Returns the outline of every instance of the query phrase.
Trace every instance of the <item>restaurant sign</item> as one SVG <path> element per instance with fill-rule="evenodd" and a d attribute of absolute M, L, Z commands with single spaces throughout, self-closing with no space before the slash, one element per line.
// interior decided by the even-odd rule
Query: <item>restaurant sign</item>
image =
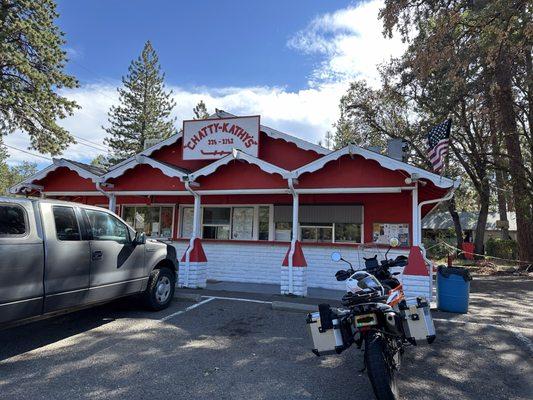
<path fill-rule="evenodd" d="M 231 154 L 233 149 L 238 149 L 256 157 L 258 156 L 259 133 L 260 120 L 260 116 L 249 116 L 245 117 L 226 118 L 218 119 L 188 120 L 183 122 L 183 160 L 211 159 L 218 159 Z"/>

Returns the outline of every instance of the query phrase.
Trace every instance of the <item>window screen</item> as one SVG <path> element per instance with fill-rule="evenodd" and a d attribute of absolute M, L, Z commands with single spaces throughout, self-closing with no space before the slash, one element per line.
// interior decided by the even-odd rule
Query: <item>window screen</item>
<path fill-rule="evenodd" d="M 66 241 L 74 241 L 81 240 L 81 237 L 78 223 L 74 209 L 71 207 L 57 206 L 53 206 L 53 212 L 56 230 L 56 235 L 59 240 Z"/>
<path fill-rule="evenodd" d="M 301 205 L 299 208 L 299 214 L 298 216 L 300 224 L 313 223 L 363 223 L 363 208 L 359 205 Z M 274 206 L 274 222 L 292 222 L 292 205 L 282 205 L 280 206 Z"/>
<path fill-rule="evenodd" d="M 15 205 L 0 205 L 0 237 L 19 236 L 24 235 L 27 229 L 26 224 L 25 212 L 22 207 Z"/>

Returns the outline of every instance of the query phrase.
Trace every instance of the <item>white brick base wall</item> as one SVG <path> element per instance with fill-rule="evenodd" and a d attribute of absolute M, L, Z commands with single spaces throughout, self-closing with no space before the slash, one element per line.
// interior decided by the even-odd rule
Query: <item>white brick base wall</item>
<path fill-rule="evenodd" d="M 267 244 L 216 242 L 211 242 L 207 240 L 203 240 L 202 245 L 207 258 L 208 269 L 207 270 L 207 278 L 213 280 L 237 282 L 261 283 L 280 284 L 280 271 L 282 263 L 288 248 L 288 244 Z M 174 242 L 179 258 L 184 254 L 189 242 Z M 180 262 L 180 266 L 184 263 Z"/>
<path fill-rule="evenodd" d="M 178 287 L 199 288 L 205 288 L 207 279 L 208 263 L 190 262 L 189 265 L 188 272 L 184 261 L 183 263 L 180 263 L 180 269 L 178 275 Z"/>
<path fill-rule="evenodd" d="M 212 242 L 208 240 L 203 240 L 202 245 L 207 257 L 207 279 L 225 281 L 259 283 L 280 284 L 282 269 L 281 265 L 288 249 L 288 243 L 273 244 L 267 243 Z M 345 290 L 345 283 L 336 281 L 335 276 L 336 271 L 349 267 L 344 263 L 331 261 L 330 256 L 333 251 L 340 251 L 343 257 L 352 263 L 355 269 L 364 267 L 363 257 L 371 257 L 378 253 L 378 260 L 384 259 L 385 249 L 368 249 L 358 257 L 356 247 L 316 246 L 303 245 L 303 252 L 308 265 L 306 274 L 307 286 L 312 287 Z M 188 245 L 188 241 L 173 242 L 180 260 Z M 401 254 L 408 256 L 408 250 L 390 250 L 388 257 L 394 258 Z M 302 269 L 295 266 L 294 270 Z M 180 268 L 184 263 L 180 261 Z"/>
<path fill-rule="evenodd" d="M 299 296 L 307 296 L 307 267 L 293 267 L 293 287 L 292 294 Z M 289 285 L 289 267 L 281 267 L 281 294 L 290 294 Z"/>
<path fill-rule="evenodd" d="M 410 298 L 423 297 L 430 300 L 432 299 L 431 288 L 429 277 L 421 276 L 405 275 L 403 278 L 403 287 L 404 293 L 406 298 Z"/>

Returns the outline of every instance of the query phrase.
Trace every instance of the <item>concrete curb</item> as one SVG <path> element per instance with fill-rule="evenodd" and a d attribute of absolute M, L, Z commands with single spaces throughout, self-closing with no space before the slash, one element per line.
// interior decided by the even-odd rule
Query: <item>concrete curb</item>
<path fill-rule="evenodd" d="M 296 303 L 280 301 L 272 301 L 272 309 L 275 310 L 285 311 L 304 312 L 308 313 L 309 312 L 315 312 L 319 310 L 317 305 L 310 304 Z"/>
<path fill-rule="evenodd" d="M 200 302 L 202 299 L 202 295 L 197 293 L 183 293 L 177 290 L 174 293 L 174 299 L 179 300 L 187 301 Z"/>

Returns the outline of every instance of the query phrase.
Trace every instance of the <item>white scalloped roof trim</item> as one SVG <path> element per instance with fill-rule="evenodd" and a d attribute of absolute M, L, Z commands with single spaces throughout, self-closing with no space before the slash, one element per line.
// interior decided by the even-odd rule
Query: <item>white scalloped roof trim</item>
<path fill-rule="evenodd" d="M 89 179 L 96 183 L 99 181 L 100 177 L 64 159 L 53 159 L 53 164 L 40 171 L 33 175 L 27 178 L 21 182 L 13 186 L 9 189 L 10 193 L 15 194 L 26 185 L 31 184 L 35 181 L 43 179 L 51 173 L 59 168 L 67 168 L 77 173 L 81 177 L 85 179 Z"/>
<path fill-rule="evenodd" d="M 188 175 L 189 181 L 194 181 L 200 177 L 210 175 L 223 166 L 234 160 L 243 160 L 258 167 L 265 172 L 272 174 L 279 174 L 284 178 L 291 173 L 286 170 L 250 155 L 240 150 L 234 149 L 232 153 Z"/>
<path fill-rule="evenodd" d="M 440 188 L 446 188 L 457 187 L 461 180 L 455 180 L 441 176 L 417 167 L 411 165 L 354 145 L 349 145 L 345 147 L 329 154 L 316 160 L 293 171 L 296 177 L 308 172 L 314 172 L 320 169 L 330 162 L 338 159 L 342 156 L 348 154 L 359 155 L 368 160 L 372 160 L 377 162 L 383 167 L 387 169 L 397 171 L 401 170 L 411 174 L 418 174 L 419 177 L 430 181 Z"/>
<path fill-rule="evenodd" d="M 160 170 L 164 174 L 171 177 L 177 177 L 183 180 L 183 179 L 187 174 L 177 169 L 173 168 L 147 156 L 138 154 L 140 155 L 137 155 L 129 161 L 118 168 L 112 170 L 106 174 L 102 176 L 102 181 L 107 181 L 105 180 L 116 178 L 123 175 L 127 171 L 134 168 L 139 165 L 149 165 L 154 168 Z"/>

